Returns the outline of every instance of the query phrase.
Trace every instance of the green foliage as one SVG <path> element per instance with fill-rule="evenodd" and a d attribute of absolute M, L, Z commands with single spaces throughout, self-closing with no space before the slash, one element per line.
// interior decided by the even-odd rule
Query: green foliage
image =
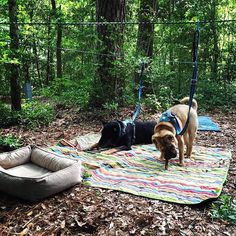
<path fill-rule="evenodd" d="M 172 104 L 173 106 L 174 98 L 173 93 L 171 89 L 168 87 L 161 87 L 158 92 L 157 94 L 148 94 L 145 99 L 144 101 L 145 105 L 147 105 L 151 110 L 155 111 L 160 110 L 164 110 L 168 109 Z"/>
<path fill-rule="evenodd" d="M 40 90 L 41 95 L 43 95 L 53 100 L 54 101 L 58 104 L 65 105 L 65 106 L 70 105 L 68 106 L 75 105 L 73 106 L 78 105 L 82 107 L 86 106 L 88 102 L 89 98 L 89 85 L 87 81 L 76 81 L 66 78 L 57 78 L 57 79 L 53 81 L 49 87 L 44 89 Z"/>
<path fill-rule="evenodd" d="M 32 102 L 27 102 L 22 105 L 22 110 L 20 116 L 20 122 L 28 127 L 33 128 L 35 128 L 41 125 L 48 125 L 53 120 L 54 116 L 54 111 L 51 105 L 38 102 L 39 101 L 34 101 Z"/>
<path fill-rule="evenodd" d="M 103 103 L 103 108 L 109 111 L 110 112 L 116 112 L 118 109 L 118 103 L 117 103 L 113 101 L 109 103 L 108 102 L 104 104 Z"/>
<path fill-rule="evenodd" d="M 9 126 L 15 124 L 17 124 L 19 119 L 19 113 L 15 111 L 11 111 L 10 106 L 6 105 L 7 104 L 0 103 L 0 127 L 4 127 Z"/>
<path fill-rule="evenodd" d="M 81 178 L 85 179 L 90 178 L 92 176 L 88 171 L 84 170 L 83 173 L 83 177 Z"/>
<path fill-rule="evenodd" d="M 54 115 L 54 111 L 52 107 L 48 104 L 41 103 L 36 101 L 32 101 L 34 102 L 25 102 L 22 106 L 22 110 L 20 111 L 11 111 L 9 106 L 0 103 L 0 114 L 1 112 L 0 121 L 0 127 L 4 127 L 19 124 L 23 125 L 30 128 L 35 128 L 41 125 L 48 125 L 53 119 Z"/>
<path fill-rule="evenodd" d="M 208 80 L 204 81 L 199 81 L 199 83 L 197 87 L 197 95 L 196 97 L 201 109 L 213 109 L 216 107 L 225 106 L 230 107 L 234 107 L 236 103 L 236 83 L 230 82 L 228 84 L 224 84 L 217 82 L 215 82 Z"/>
<path fill-rule="evenodd" d="M 10 149 L 16 149 L 22 146 L 22 142 L 21 139 L 18 138 L 14 136 L 0 136 L 0 146 L 7 147 Z"/>
<path fill-rule="evenodd" d="M 223 18 L 236 19 L 235 2 L 222 0 L 207 2 L 202 0 L 196 1 L 185 0 L 172 2 L 161 0 L 158 4 L 158 13 L 151 20 L 159 22 L 154 25 L 153 56 L 145 59 L 149 65 L 144 76 L 143 102 L 153 110 L 165 109 L 174 103 L 173 101 L 189 94 L 189 83 L 192 73 L 192 41 L 196 24 L 161 24 L 161 22 L 190 21 L 204 20 L 212 23 L 201 23 L 199 54 L 199 79 L 196 92 L 200 108 L 208 109 L 217 106 L 233 106 L 236 102 L 236 82 L 235 57 L 236 53 L 235 40 L 236 27 L 234 22 L 219 23 Z M 19 34 L 20 39 L 19 60 L 9 60 L 9 44 L 10 40 L 9 25 L 0 24 L 0 95 L 10 95 L 10 83 L 6 66 L 8 62 L 19 63 L 20 71 L 20 84 L 29 79 L 34 87 L 34 91 L 46 95 L 58 104 L 85 107 L 89 104 L 91 95 L 95 93 L 99 97 L 106 97 L 106 83 L 114 83 L 109 76 L 102 85 L 101 94 L 94 91 L 99 88 L 98 67 L 109 64 L 109 59 L 106 63 L 101 60 L 104 51 L 99 47 L 100 43 L 96 25 L 69 25 L 63 26 L 62 39 L 62 51 L 63 79 L 55 78 L 56 72 L 57 25 L 53 23 L 57 20 L 52 11 L 51 2 L 44 0 L 18 1 L 18 21 L 23 22 L 47 22 L 52 24 L 39 25 L 21 24 Z M 139 59 L 144 57 L 137 49 L 138 24 L 128 24 L 119 26 L 110 26 L 114 29 L 124 28 L 121 46 L 116 38 L 118 30 L 114 30 L 108 37 L 107 42 L 112 38 L 118 44 L 110 50 L 106 52 L 112 60 L 112 55 L 119 54 L 115 66 L 111 66 L 109 74 L 113 78 L 117 77 L 122 82 L 115 85 L 118 89 L 111 98 L 109 96 L 101 106 L 109 111 L 117 110 L 117 103 L 127 106 L 135 103 L 137 98 L 135 89 L 134 74 L 138 71 Z M 61 6 L 60 19 L 66 22 L 80 22 L 96 21 L 96 2 L 91 0 L 85 1 L 67 1 L 61 0 L 56 4 Z M 128 0 L 126 4 L 125 20 L 135 22 L 139 20 L 140 1 L 134 1 Z M 0 125 L 5 125 L 13 123 L 20 118 L 18 114 L 14 115 L 10 110 L 0 106 L 3 115 L 0 119 Z M 4 0 L 1 5 L 0 22 L 7 22 L 8 16 L 8 2 Z"/>
<path fill-rule="evenodd" d="M 232 196 L 228 195 L 221 195 L 218 200 L 214 203 L 213 204 L 210 213 L 212 218 L 215 219 L 221 219 L 226 220 L 233 223 L 236 223 L 236 201 Z"/>

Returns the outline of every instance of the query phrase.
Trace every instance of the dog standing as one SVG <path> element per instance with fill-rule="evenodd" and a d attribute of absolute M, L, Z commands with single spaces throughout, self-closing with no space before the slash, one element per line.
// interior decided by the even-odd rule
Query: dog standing
<path fill-rule="evenodd" d="M 192 104 L 189 116 L 189 123 L 187 129 L 183 135 L 178 135 L 183 128 L 188 118 L 189 107 L 187 104 L 189 103 L 189 99 L 190 98 L 186 97 L 181 100 L 179 104 L 172 107 L 167 111 L 163 113 L 159 121 L 155 127 L 154 131 L 154 135 L 152 136 L 152 140 L 156 147 L 161 153 L 160 159 L 165 161 L 165 169 L 168 169 L 168 163 L 169 159 L 177 157 L 177 152 L 176 148 L 178 147 L 179 151 L 179 164 L 184 167 L 184 145 L 186 145 L 186 157 L 191 158 L 193 144 L 196 134 L 198 126 L 198 122 L 197 109 L 198 107 L 197 102 L 194 98 Z"/>

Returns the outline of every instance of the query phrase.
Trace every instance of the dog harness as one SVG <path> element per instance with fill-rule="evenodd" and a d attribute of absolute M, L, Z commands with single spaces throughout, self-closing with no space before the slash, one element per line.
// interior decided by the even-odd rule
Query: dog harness
<path fill-rule="evenodd" d="M 175 114 L 169 110 L 165 111 L 167 112 L 162 113 L 161 117 L 160 118 L 159 122 L 170 122 L 174 127 L 176 131 L 176 134 L 179 135 L 181 131 L 181 128 L 178 120 L 176 116 L 176 114 Z"/>
<path fill-rule="evenodd" d="M 119 138 L 123 136 L 123 134 L 124 136 L 126 132 L 126 128 L 128 124 L 132 124 L 131 125 L 133 129 L 133 133 L 132 142 L 134 142 L 135 138 L 135 124 L 132 120 L 128 119 L 127 119 L 123 121 L 117 121 L 119 128 Z"/>

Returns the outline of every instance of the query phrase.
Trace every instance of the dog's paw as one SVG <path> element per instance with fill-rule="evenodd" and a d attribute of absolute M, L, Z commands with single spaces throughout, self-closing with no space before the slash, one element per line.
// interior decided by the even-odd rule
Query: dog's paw
<path fill-rule="evenodd" d="M 117 149 L 110 149 L 108 150 L 102 151 L 101 153 L 103 154 L 110 155 L 117 152 Z"/>
<path fill-rule="evenodd" d="M 185 166 L 184 162 L 180 162 L 179 165 L 179 166 L 184 167 Z"/>

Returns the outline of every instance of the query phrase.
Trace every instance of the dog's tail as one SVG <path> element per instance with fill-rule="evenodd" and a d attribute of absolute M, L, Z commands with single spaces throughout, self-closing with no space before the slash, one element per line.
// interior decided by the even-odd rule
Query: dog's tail
<path fill-rule="evenodd" d="M 179 101 L 181 102 L 179 103 L 189 105 L 189 97 L 185 97 Z M 196 110 L 197 110 L 198 106 L 197 102 L 194 98 L 192 101 L 192 108 Z"/>

